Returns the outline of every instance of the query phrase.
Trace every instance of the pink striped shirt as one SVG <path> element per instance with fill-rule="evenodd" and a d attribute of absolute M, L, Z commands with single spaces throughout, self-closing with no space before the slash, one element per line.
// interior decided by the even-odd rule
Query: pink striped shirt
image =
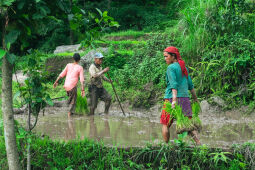
<path fill-rule="evenodd" d="M 77 84 L 78 83 L 78 79 L 80 76 L 80 81 L 83 82 L 84 80 L 84 78 L 83 67 L 77 64 L 76 64 L 71 63 L 67 64 L 65 68 L 60 75 L 61 79 L 62 78 L 66 76 L 65 82 L 64 85 L 65 90 L 68 91 L 72 90 Z"/>

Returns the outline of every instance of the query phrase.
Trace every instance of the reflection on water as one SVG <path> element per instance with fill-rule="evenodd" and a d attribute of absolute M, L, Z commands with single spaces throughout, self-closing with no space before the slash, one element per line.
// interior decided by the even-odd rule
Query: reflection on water
<path fill-rule="evenodd" d="M 129 146 L 144 146 L 148 142 L 153 142 L 155 143 L 162 142 L 161 130 L 161 126 L 158 121 L 153 121 L 148 118 L 127 117 L 129 118 L 110 116 L 74 116 L 70 118 L 67 118 L 66 114 L 59 114 L 55 115 L 52 115 L 41 117 L 35 130 L 49 136 L 54 139 L 58 139 L 68 141 L 68 140 L 77 139 L 90 138 L 96 140 L 102 140 L 106 145 Z M 254 142 L 255 132 L 255 122 L 243 123 L 222 123 L 221 124 L 209 123 L 203 126 L 203 129 L 200 133 L 201 142 L 213 146 L 230 146 L 235 143 Z M 172 140 L 177 137 L 175 130 L 175 124 L 170 130 L 170 139 Z"/>
<path fill-rule="evenodd" d="M 76 137 L 75 127 L 74 122 L 72 118 L 73 117 L 68 117 L 67 119 L 67 123 L 68 127 L 66 131 L 65 130 L 65 134 L 64 138 L 67 140 L 75 139 Z"/>

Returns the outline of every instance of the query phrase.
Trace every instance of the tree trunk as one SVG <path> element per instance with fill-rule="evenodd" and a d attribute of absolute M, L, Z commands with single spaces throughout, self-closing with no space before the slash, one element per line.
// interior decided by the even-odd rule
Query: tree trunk
<path fill-rule="evenodd" d="M 11 170 L 20 170 L 19 158 L 17 148 L 15 132 L 14 119 L 12 105 L 12 66 L 8 61 L 6 56 L 4 56 L 2 62 L 3 60 L 2 69 L 2 108 L 4 127 L 4 132 L 6 149 L 9 168 Z"/>
<path fill-rule="evenodd" d="M 2 60 L 2 108 L 4 127 L 4 131 L 5 143 L 7 155 L 9 170 L 20 170 L 21 168 L 19 161 L 19 157 L 17 148 L 15 132 L 15 128 L 14 121 L 13 113 L 12 92 L 12 70 L 13 66 L 9 63 L 7 59 L 7 55 L 5 55 Z M 6 20 L 4 25 L 3 23 L 3 34 L 2 45 L 5 50 L 6 50 L 4 39 L 6 33 L 6 29 L 8 25 L 8 15 L 5 16 Z"/>
<path fill-rule="evenodd" d="M 74 43 L 74 37 L 73 32 L 70 27 L 70 33 L 69 31 L 70 39 L 70 45 L 73 45 Z"/>
<path fill-rule="evenodd" d="M 31 170 L 31 155 L 30 146 L 30 142 L 27 142 L 27 170 Z M 29 103 L 28 106 L 28 115 L 27 126 L 27 130 L 29 134 L 31 131 L 30 120 L 31 122 L 31 108 Z"/>
<path fill-rule="evenodd" d="M 27 170 L 31 170 L 31 155 L 30 144 L 28 141 L 27 146 Z"/>

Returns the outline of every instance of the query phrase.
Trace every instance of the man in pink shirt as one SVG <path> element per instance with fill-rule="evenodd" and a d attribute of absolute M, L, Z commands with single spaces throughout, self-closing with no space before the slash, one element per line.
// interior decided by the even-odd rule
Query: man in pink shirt
<path fill-rule="evenodd" d="M 80 60 L 80 56 L 78 52 L 73 55 L 74 63 L 71 63 L 67 64 L 65 68 L 58 77 L 53 86 L 55 88 L 58 84 L 59 79 L 60 79 L 66 76 L 66 81 L 65 79 L 64 87 L 66 91 L 69 98 L 68 100 L 68 104 L 71 105 L 70 109 L 68 113 L 68 116 L 75 112 L 76 101 L 77 95 L 77 86 L 78 80 L 80 77 L 81 87 L 81 94 L 83 98 L 85 96 L 84 87 L 84 78 L 83 67 L 78 64 Z"/>

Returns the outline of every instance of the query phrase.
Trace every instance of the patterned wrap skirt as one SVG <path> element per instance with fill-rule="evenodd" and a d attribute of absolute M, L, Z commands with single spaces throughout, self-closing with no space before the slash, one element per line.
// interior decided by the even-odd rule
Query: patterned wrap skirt
<path fill-rule="evenodd" d="M 67 96 L 69 97 L 67 102 L 70 108 L 69 110 L 71 113 L 75 113 L 76 102 L 77 98 L 77 87 L 75 86 L 72 90 L 68 91 L 67 92 Z"/>

